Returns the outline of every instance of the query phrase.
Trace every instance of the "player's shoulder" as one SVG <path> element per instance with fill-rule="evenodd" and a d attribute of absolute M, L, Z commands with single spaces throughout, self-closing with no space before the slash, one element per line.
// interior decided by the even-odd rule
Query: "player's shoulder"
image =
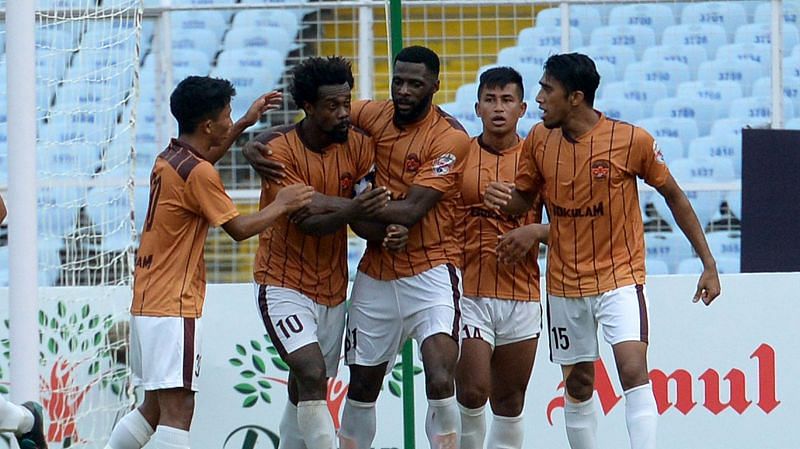
<path fill-rule="evenodd" d="M 357 100 L 351 103 L 351 110 L 356 114 L 368 116 L 374 115 L 391 114 L 393 113 L 392 108 L 393 106 L 391 100 L 378 100 L 364 99 L 362 100 Z"/>
<path fill-rule="evenodd" d="M 257 139 L 265 145 L 275 145 L 287 139 L 284 138 L 288 135 L 296 132 L 297 124 L 295 123 L 289 124 L 279 125 L 269 128 L 258 135 Z"/>

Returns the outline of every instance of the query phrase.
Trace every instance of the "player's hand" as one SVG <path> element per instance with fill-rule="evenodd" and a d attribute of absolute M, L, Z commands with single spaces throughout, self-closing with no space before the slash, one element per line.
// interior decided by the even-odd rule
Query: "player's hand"
<path fill-rule="evenodd" d="M 484 204 L 488 207 L 495 210 L 502 208 L 508 204 L 512 197 L 511 193 L 514 188 L 514 184 L 503 182 L 492 182 L 488 185 L 484 195 Z"/>
<path fill-rule="evenodd" d="M 362 192 L 353 199 L 353 205 L 355 208 L 356 214 L 361 218 L 370 217 L 385 207 L 391 198 L 390 192 L 383 186 L 373 188 L 371 183 L 367 183 L 367 185 L 363 192 Z"/>
<path fill-rule="evenodd" d="M 322 194 L 315 192 L 312 196 L 312 200 L 310 203 L 291 214 L 290 219 L 291 222 L 296 224 L 300 223 L 311 216 L 317 215 L 321 215 L 329 213 L 336 212 L 337 209 L 330 207 L 324 199 L 313 200 L 314 196 L 319 196 Z"/>
<path fill-rule="evenodd" d="M 531 224 L 516 228 L 503 235 L 499 236 L 496 251 L 498 259 L 502 264 L 513 264 L 522 261 L 534 246 L 546 240 L 548 230 L 547 225 L 535 224 Z"/>
<path fill-rule="evenodd" d="M 273 91 L 262 95 L 253 102 L 241 120 L 242 121 L 251 125 L 257 123 L 261 116 L 268 111 L 278 109 L 282 106 L 283 94 L 277 91 Z"/>
<path fill-rule="evenodd" d="M 391 224 L 386 227 L 386 235 L 383 242 L 383 247 L 390 251 L 395 252 L 403 250 L 407 244 L 408 238 L 408 228 L 398 224 Z"/>
<path fill-rule="evenodd" d="M 301 184 L 294 184 L 282 188 L 276 195 L 274 203 L 286 210 L 286 213 L 292 213 L 310 204 L 314 191 L 313 187 Z"/>
<path fill-rule="evenodd" d="M 260 175 L 268 182 L 281 184 L 285 176 L 285 168 L 283 164 L 269 158 L 272 154 L 265 144 L 252 139 L 243 148 L 242 152 L 245 158 L 255 170 Z"/>
<path fill-rule="evenodd" d="M 697 302 L 701 300 L 707 306 L 711 304 L 719 295 L 721 291 L 719 276 L 715 265 L 705 267 L 698 282 L 697 289 L 693 298 L 693 302 Z"/>

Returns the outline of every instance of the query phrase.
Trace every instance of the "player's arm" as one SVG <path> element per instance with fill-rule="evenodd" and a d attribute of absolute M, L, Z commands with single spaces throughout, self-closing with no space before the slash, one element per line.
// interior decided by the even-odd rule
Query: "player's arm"
<path fill-rule="evenodd" d="M 384 187 L 373 188 L 369 184 L 364 191 L 352 199 L 329 196 L 317 193 L 313 197 L 309 205 L 297 211 L 292 217 L 292 221 L 297 224 L 301 232 L 309 235 L 320 236 L 334 232 L 361 216 L 370 216 L 386 206 L 390 196 Z"/>
<path fill-rule="evenodd" d="M 266 131 L 259 134 L 254 138 L 246 143 L 242 150 L 242 154 L 254 170 L 268 182 L 273 183 L 277 183 L 283 180 L 286 176 L 284 164 L 270 157 L 272 153 L 265 142 L 268 140 L 272 133 L 271 131 Z"/>
<path fill-rule="evenodd" d="M 499 236 L 496 251 L 498 259 L 501 263 L 508 264 L 513 264 L 522 261 L 535 245 L 542 243 L 547 245 L 549 236 L 549 224 L 532 223 L 514 229 L 503 235 Z"/>
<path fill-rule="evenodd" d="M 6 206 L 2 197 L 0 197 L 0 224 L 4 221 L 7 216 L 7 210 Z"/>
<path fill-rule="evenodd" d="M 251 105 L 245 114 L 234 123 L 233 127 L 224 140 L 219 146 L 211 147 L 210 160 L 212 164 L 221 159 L 233 144 L 246 129 L 256 124 L 261 116 L 268 111 L 280 108 L 282 101 L 282 94 L 277 91 L 272 91 L 257 98 Z"/>
<path fill-rule="evenodd" d="M 403 200 L 391 201 L 382 209 L 371 215 L 371 219 L 386 224 L 399 224 L 407 228 L 411 228 L 423 218 L 437 203 L 444 193 L 433 188 L 416 185 L 412 185 L 409 189 L 406 196 Z"/>
<path fill-rule="evenodd" d="M 701 299 L 708 306 L 720 293 L 720 283 L 715 261 L 708 247 L 704 232 L 694 211 L 688 199 L 671 174 L 667 174 L 665 183 L 656 189 L 663 196 L 676 222 L 693 247 L 703 264 L 703 272 L 700 278 L 694 298 L 695 303 Z"/>
<path fill-rule="evenodd" d="M 536 191 L 526 191 L 515 188 L 513 184 L 502 182 L 493 182 L 488 185 L 484 195 L 484 204 L 491 209 L 499 210 L 510 215 L 519 215 L 525 213 L 532 208 L 536 197 Z"/>
<path fill-rule="evenodd" d="M 300 184 L 295 184 L 282 188 L 276 195 L 276 199 L 264 208 L 252 214 L 236 216 L 221 226 L 235 241 L 242 241 L 265 230 L 283 215 L 291 213 L 309 204 L 314 191 L 312 187 Z"/>

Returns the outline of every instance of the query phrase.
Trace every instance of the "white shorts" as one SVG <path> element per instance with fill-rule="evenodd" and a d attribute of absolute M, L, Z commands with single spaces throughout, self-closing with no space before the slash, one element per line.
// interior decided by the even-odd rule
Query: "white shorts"
<path fill-rule="evenodd" d="M 295 290 L 287 288 L 255 284 L 256 299 L 260 314 L 271 341 L 281 357 L 285 360 L 287 355 L 309 344 L 318 344 L 325 360 L 327 377 L 335 377 L 341 355 L 342 343 L 345 324 L 345 303 L 330 307 L 316 303 L 307 296 Z"/>
<path fill-rule="evenodd" d="M 353 286 L 348 316 L 345 343 L 345 361 L 348 365 L 375 366 L 388 362 L 387 370 L 391 370 L 401 346 L 407 338 L 413 338 L 419 346 L 429 337 L 438 334 L 447 334 L 457 341 L 460 318 L 460 304 L 461 293 L 460 272 L 453 266 L 449 264 L 437 266 L 414 276 L 387 281 L 376 280 L 361 272 L 357 273 Z"/>
<path fill-rule="evenodd" d="M 143 387 L 147 391 L 176 388 L 183 388 L 198 392 L 198 378 L 200 373 L 201 353 L 201 333 L 202 327 L 200 318 L 131 316 L 130 325 L 130 359 L 134 385 Z"/>
<path fill-rule="evenodd" d="M 644 285 L 629 285 L 594 296 L 575 298 L 564 298 L 548 294 L 547 309 L 550 343 L 551 360 L 557 364 L 566 365 L 597 360 L 599 356 L 597 332 L 598 324 L 602 325 L 602 330 L 605 341 L 612 345 L 627 341 L 641 341 L 647 343 L 649 331 L 648 302 L 646 298 Z"/>
<path fill-rule="evenodd" d="M 470 339 L 480 339 L 489 343 L 492 347 L 501 346 L 540 337 L 542 322 L 541 304 L 537 301 L 518 301 L 485 297 L 473 297 L 465 296 L 461 301 L 462 323 L 460 334 L 461 340 Z"/>

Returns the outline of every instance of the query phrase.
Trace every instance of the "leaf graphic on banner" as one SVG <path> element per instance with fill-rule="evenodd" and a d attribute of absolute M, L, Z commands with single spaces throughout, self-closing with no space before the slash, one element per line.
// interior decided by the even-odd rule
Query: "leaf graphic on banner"
<path fill-rule="evenodd" d="M 390 393 L 395 396 L 399 398 L 402 397 L 402 389 L 399 383 L 398 383 L 393 380 L 389 380 L 388 382 Z"/>
<path fill-rule="evenodd" d="M 282 371 L 289 371 L 289 366 L 279 357 L 272 357 L 272 359 L 271 360 L 276 367 L 277 368 Z"/>
<path fill-rule="evenodd" d="M 258 395 L 250 395 L 252 396 L 247 396 L 244 400 L 242 404 L 243 407 L 248 408 L 252 407 L 255 405 L 258 400 Z"/>
<path fill-rule="evenodd" d="M 256 373 L 254 371 L 250 370 L 245 370 L 240 373 L 240 374 L 243 378 L 248 379 L 255 377 Z"/>
<path fill-rule="evenodd" d="M 240 359 L 236 358 L 232 358 L 228 360 L 230 364 L 235 367 L 239 367 L 243 365 L 243 363 Z"/>
<path fill-rule="evenodd" d="M 260 373 L 265 374 L 266 372 L 266 367 L 264 362 L 262 358 L 254 354 L 252 357 L 252 361 L 254 366 Z"/>
<path fill-rule="evenodd" d="M 260 384 L 258 385 L 264 389 L 271 389 L 272 387 L 272 386 L 268 381 L 264 380 L 260 380 L 256 383 Z"/>
<path fill-rule="evenodd" d="M 247 383 L 241 383 L 234 386 L 234 389 L 239 392 L 243 394 L 249 394 L 254 393 L 256 392 L 256 388 L 251 385 Z"/>
<path fill-rule="evenodd" d="M 251 340 L 251 347 L 255 350 L 257 351 L 261 351 L 261 347 L 260 343 L 255 340 Z"/>
<path fill-rule="evenodd" d="M 261 392 L 260 395 L 261 399 L 265 402 L 267 403 L 271 403 L 271 398 L 269 394 L 265 392 Z"/>
<path fill-rule="evenodd" d="M 247 353 L 245 348 L 241 345 L 237 344 L 236 346 L 236 350 L 240 355 L 245 356 Z"/>

